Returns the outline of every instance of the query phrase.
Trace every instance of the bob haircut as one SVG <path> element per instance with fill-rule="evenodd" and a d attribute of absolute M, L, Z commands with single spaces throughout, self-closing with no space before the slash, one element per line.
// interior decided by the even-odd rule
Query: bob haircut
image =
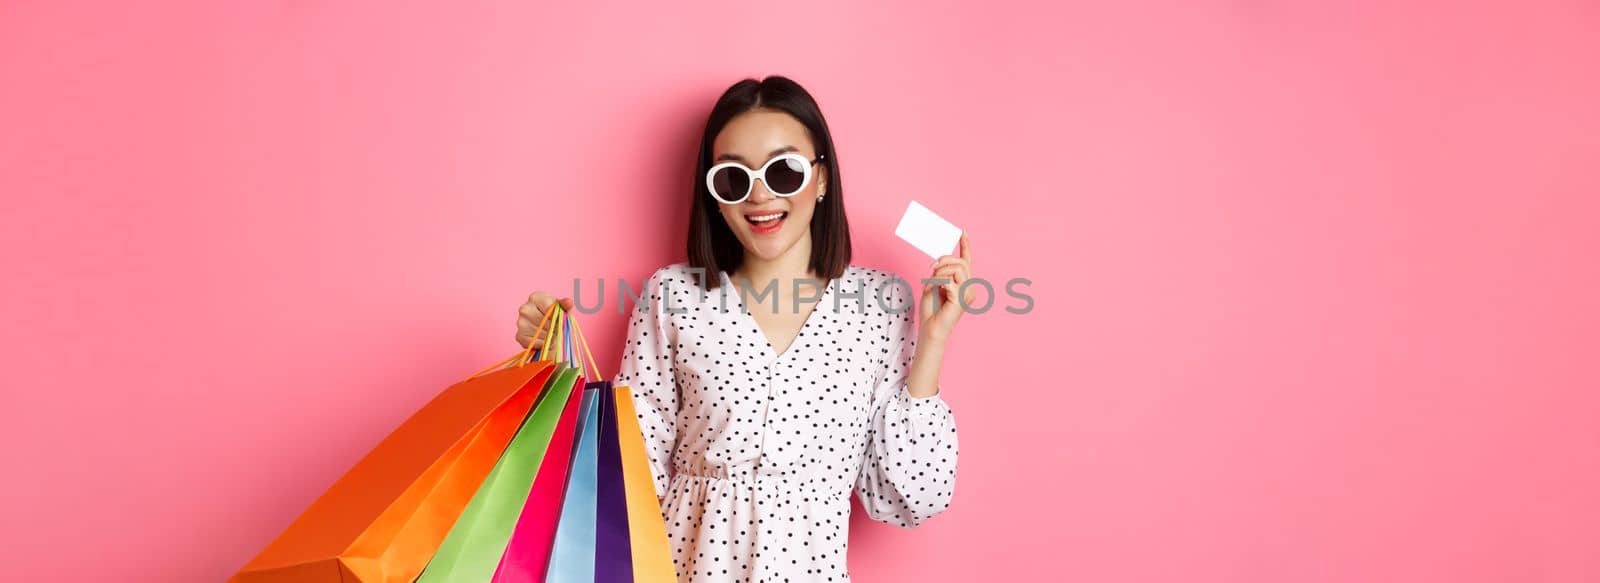
<path fill-rule="evenodd" d="M 826 197 L 817 207 L 809 225 L 812 241 L 809 268 L 826 282 L 842 276 L 851 259 L 851 241 L 844 207 L 838 160 L 830 132 L 819 108 L 812 96 L 797 83 L 783 76 L 769 76 L 759 81 L 749 78 L 739 81 L 728 88 L 716 102 L 707 119 L 698 155 L 687 237 L 687 261 L 690 267 L 703 269 L 707 288 L 714 289 L 721 286 L 720 272 L 732 272 L 742 264 L 744 249 L 718 209 L 719 203 L 707 189 L 704 177 L 714 163 L 712 150 L 715 138 L 731 120 L 740 114 L 758 109 L 769 109 L 785 112 L 797 120 L 807 129 L 821 164 L 827 171 Z"/>

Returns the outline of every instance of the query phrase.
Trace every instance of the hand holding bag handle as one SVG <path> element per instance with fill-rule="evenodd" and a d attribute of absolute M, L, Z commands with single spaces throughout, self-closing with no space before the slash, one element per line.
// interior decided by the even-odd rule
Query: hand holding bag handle
<path fill-rule="evenodd" d="M 513 366 L 521 367 L 527 364 L 536 351 L 533 347 L 534 343 L 530 341 L 524 349 L 496 363 L 473 373 L 466 378 L 470 380 L 491 372 Z M 549 346 L 551 336 L 555 326 L 547 327 L 555 316 L 561 313 L 560 304 L 553 304 L 552 309 L 546 310 L 533 336 L 537 338 L 542 330 L 544 337 L 543 346 Z M 535 360 L 545 360 L 543 357 Z"/>

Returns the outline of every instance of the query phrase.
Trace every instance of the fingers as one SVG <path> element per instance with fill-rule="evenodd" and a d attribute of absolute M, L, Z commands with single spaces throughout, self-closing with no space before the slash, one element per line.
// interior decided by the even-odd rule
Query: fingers
<path fill-rule="evenodd" d="M 930 279 L 938 279 L 942 278 L 950 281 L 958 286 L 970 278 L 970 268 L 965 259 L 952 256 L 946 256 L 935 262 L 935 267 Z M 954 297 L 953 292 L 949 297 Z"/>
<path fill-rule="evenodd" d="M 956 309 L 960 309 L 959 305 L 957 301 L 960 283 L 949 283 L 941 286 L 945 295 L 947 305 L 941 306 L 941 310 L 950 309 L 954 305 Z"/>
<path fill-rule="evenodd" d="M 531 325 L 536 324 L 544 319 L 545 315 L 552 305 L 558 305 L 564 311 L 572 311 L 575 305 L 572 298 L 557 298 L 543 291 L 531 294 L 528 299 L 519 309 L 519 317 L 529 321 Z"/>
<path fill-rule="evenodd" d="M 957 281 L 952 281 L 951 277 L 947 275 L 942 278 L 946 282 L 941 284 L 931 283 L 927 283 L 922 286 L 922 294 L 925 298 L 936 289 L 940 295 L 941 303 L 953 301 L 960 289 L 961 282 Z M 941 279 L 937 276 L 929 279 Z"/>
<path fill-rule="evenodd" d="M 939 285 L 928 284 L 923 286 L 923 302 L 935 301 L 935 313 L 944 314 L 952 309 L 961 310 L 960 304 L 956 299 L 958 295 L 959 284 L 953 283 L 947 283 Z"/>
<path fill-rule="evenodd" d="M 531 342 L 533 350 L 539 348 L 544 344 L 544 338 L 546 334 L 546 327 L 541 325 L 542 321 L 535 321 L 519 320 L 517 332 L 515 337 L 518 344 L 526 348 Z"/>
<path fill-rule="evenodd" d="M 944 278 L 949 280 L 958 285 L 964 282 L 969 278 L 970 272 L 964 264 L 951 264 L 940 268 L 934 271 L 930 279 L 935 279 Z"/>
<path fill-rule="evenodd" d="M 937 270 L 949 265 L 959 265 L 965 267 L 970 274 L 971 268 L 971 262 L 969 258 L 953 255 L 945 255 L 936 260 L 929 268 Z"/>
<path fill-rule="evenodd" d="M 930 314 L 949 327 L 966 311 L 965 304 L 970 304 L 977 293 L 970 288 L 962 299 L 961 285 L 971 278 L 971 268 L 972 254 L 970 241 L 964 232 L 960 237 L 957 254 L 941 256 L 929 266 L 931 273 L 930 280 L 944 280 L 943 284 L 923 283 L 922 292 L 924 300 L 930 299 L 930 294 L 937 293 L 938 302 L 936 310 Z M 929 312 L 924 310 L 923 315 L 928 318 Z"/>
<path fill-rule="evenodd" d="M 549 304 L 548 296 L 542 292 L 536 292 L 518 309 L 519 317 L 517 323 L 517 337 L 520 344 L 527 348 L 529 342 L 538 337 L 539 327 L 543 320 Z"/>
<path fill-rule="evenodd" d="M 518 308 L 518 315 L 516 341 L 525 348 L 529 348 L 530 342 L 532 349 L 542 348 L 543 343 L 542 324 L 552 306 L 557 306 L 564 311 L 572 311 L 575 305 L 573 298 L 558 298 L 548 292 L 536 291 L 529 295 L 527 301 Z"/>
<path fill-rule="evenodd" d="M 532 345 L 531 349 L 539 349 L 544 343 L 543 336 L 530 331 L 523 331 L 519 330 L 515 337 L 517 344 L 525 348 L 529 347 L 530 341 Z"/>
<path fill-rule="evenodd" d="M 965 290 L 965 294 L 961 294 L 961 286 L 972 277 L 965 261 L 959 259 L 947 263 L 935 271 L 930 279 L 942 279 L 950 282 L 939 286 L 944 288 L 943 298 L 954 304 L 957 297 L 961 297 L 961 303 L 970 304 L 976 300 L 976 290 L 972 289 Z"/>
<path fill-rule="evenodd" d="M 531 316 L 525 313 L 518 319 L 515 338 L 518 344 L 524 347 L 528 347 L 531 341 L 536 349 L 542 344 L 543 332 L 542 328 L 543 318 L 539 316 Z"/>
<path fill-rule="evenodd" d="M 947 278 L 953 283 L 945 285 L 948 289 L 946 293 L 948 298 L 955 298 L 961 284 L 970 279 L 972 271 L 972 253 L 970 240 L 964 231 L 959 240 L 958 255 L 946 255 L 936 259 L 931 267 L 933 274 L 931 278 Z M 972 299 L 974 292 L 968 290 L 968 300 Z"/>
<path fill-rule="evenodd" d="M 575 305 L 573 299 L 569 297 L 563 297 L 559 298 L 547 292 L 541 291 L 535 291 L 528 297 L 527 304 L 536 307 L 541 315 L 546 310 L 553 304 L 559 304 L 565 311 L 571 311 Z"/>
<path fill-rule="evenodd" d="M 930 266 L 931 269 L 937 269 L 945 265 L 962 264 L 966 263 L 965 259 L 952 255 L 947 255 L 941 257 L 933 262 Z"/>

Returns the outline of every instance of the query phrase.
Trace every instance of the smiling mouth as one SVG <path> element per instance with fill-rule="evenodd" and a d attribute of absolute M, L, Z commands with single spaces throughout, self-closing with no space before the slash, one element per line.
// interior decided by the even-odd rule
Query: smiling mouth
<path fill-rule="evenodd" d="M 758 234 L 765 234 L 775 232 L 780 228 L 789 213 L 782 211 L 776 211 L 774 212 L 765 212 L 758 214 L 746 214 L 745 217 L 752 227 L 752 231 Z"/>

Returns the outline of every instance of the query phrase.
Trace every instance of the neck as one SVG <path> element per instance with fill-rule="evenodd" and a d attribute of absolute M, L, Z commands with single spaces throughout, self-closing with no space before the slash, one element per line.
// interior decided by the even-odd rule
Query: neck
<path fill-rule="evenodd" d="M 759 258 L 746 251 L 741 265 L 735 272 L 735 277 L 742 277 L 758 288 L 775 279 L 782 286 L 795 279 L 815 277 L 809 266 L 812 247 L 812 241 L 808 230 L 792 247 L 777 257 L 769 259 Z"/>

